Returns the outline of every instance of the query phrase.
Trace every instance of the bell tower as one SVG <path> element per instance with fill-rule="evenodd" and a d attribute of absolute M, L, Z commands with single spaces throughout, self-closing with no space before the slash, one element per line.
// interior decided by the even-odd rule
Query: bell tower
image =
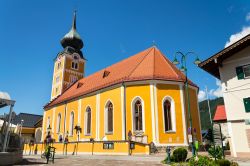
<path fill-rule="evenodd" d="M 59 53 L 56 57 L 54 61 L 54 68 L 53 79 L 52 84 L 51 99 L 52 100 L 62 93 L 70 86 L 75 82 L 80 79 L 84 77 L 84 71 L 86 59 L 84 57 L 81 51 L 84 45 L 82 40 L 80 36 L 76 30 L 76 10 L 74 13 L 72 26 L 69 32 L 62 38 L 61 42 L 61 46 L 65 49 Z"/>

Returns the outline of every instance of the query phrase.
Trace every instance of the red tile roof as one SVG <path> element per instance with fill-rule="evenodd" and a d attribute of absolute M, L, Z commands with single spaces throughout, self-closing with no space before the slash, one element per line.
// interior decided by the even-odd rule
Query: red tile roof
<path fill-rule="evenodd" d="M 225 106 L 223 105 L 218 105 L 216 109 L 216 112 L 213 119 L 215 121 L 222 121 L 227 120 L 226 111 L 225 110 Z"/>
<path fill-rule="evenodd" d="M 74 84 L 63 93 L 59 96 L 46 105 L 45 105 L 44 109 L 47 109 L 53 106 L 78 97 L 113 85 L 124 82 L 144 80 L 163 80 L 185 82 L 185 75 L 174 65 L 155 47 L 151 47 L 139 53 L 97 72 L 81 79 Z M 198 87 L 190 81 L 189 80 L 189 84 Z M 81 86 L 78 86 L 80 82 Z"/>

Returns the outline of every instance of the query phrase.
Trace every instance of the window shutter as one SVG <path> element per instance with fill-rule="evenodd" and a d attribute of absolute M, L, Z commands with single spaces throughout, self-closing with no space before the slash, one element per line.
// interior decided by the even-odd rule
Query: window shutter
<path fill-rule="evenodd" d="M 245 112 L 250 112 L 250 96 L 249 98 L 245 98 L 243 99 L 245 108 Z"/>
<path fill-rule="evenodd" d="M 239 80 L 244 79 L 244 76 L 243 67 L 241 66 L 237 67 L 236 66 L 236 71 L 238 79 Z"/>

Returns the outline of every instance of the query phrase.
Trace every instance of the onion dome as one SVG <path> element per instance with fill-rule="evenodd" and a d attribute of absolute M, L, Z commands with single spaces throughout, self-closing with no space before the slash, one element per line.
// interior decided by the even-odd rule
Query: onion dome
<path fill-rule="evenodd" d="M 73 47 L 74 49 L 79 50 L 84 46 L 83 42 L 79 34 L 76 30 L 76 10 L 74 13 L 72 27 L 70 31 L 63 37 L 61 41 L 61 46 L 62 44 L 63 48 L 69 47 Z"/>

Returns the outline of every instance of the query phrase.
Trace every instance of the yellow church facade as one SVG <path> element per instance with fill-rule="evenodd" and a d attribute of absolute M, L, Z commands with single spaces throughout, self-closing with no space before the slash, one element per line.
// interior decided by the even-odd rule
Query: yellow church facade
<path fill-rule="evenodd" d="M 79 34 L 76 31 L 76 19 L 74 15 L 72 28 L 70 32 L 64 36 L 61 43 L 65 50 L 58 54 L 55 60 L 53 80 L 52 85 L 51 100 L 44 108 L 42 140 L 45 140 L 48 132 L 55 141 L 54 145 L 58 151 L 63 151 L 64 144 L 62 140 L 68 137 L 68 152 L 104 154 L 149 154 L 152 143 L 155 147 L 178 146 L 188 146 L 189 142 L 188 137 L 189 120 L 188 119 L 186 92 L 184 86 L 186 79 L 184 74 L 180 71 L 162 54 L 158 48 L 154 47 L 149 48 L 128 58 L 84 78 L 85 65 L 86 61 L 80 49 L 84 46 Z M 197 95 L 198 91 L 198 87 L 189 80 L 189 91 L 191 107 L 191 116 L 195 130 L 194 137 L 201 142 L 201 130 Z M 82 128 L 80 132 L 75 131 L 76 127 Z M 37 146 L 42 150 L 42 144 Z"/>

